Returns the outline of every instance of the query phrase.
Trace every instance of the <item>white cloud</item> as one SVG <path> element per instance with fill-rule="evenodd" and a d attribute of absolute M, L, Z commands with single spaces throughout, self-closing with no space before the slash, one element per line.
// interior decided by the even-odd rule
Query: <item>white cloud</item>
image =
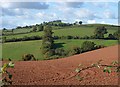
<path fill-rule="evenodd" d="M 92 2 L 91 5 L 92 3 L 95 7 L 104 8 L 108 8 L 109 6 L 108 2 L 100 2 L 102 3 L 98 2 Z"/>
<path fill-rule="evenodd" d="M 92 24 L 96 23 L 96 20 L 88 20 L 87 22 L 88 24 Z"/>
<path fill-rule="evenodd" d="M 2 20 L 2 27 L 9 28 L 14 27 L 19 24 L 18 23 L 17 21 L 16 23 L 16 21 L 12 19 L 13 20 L 9 19 L 6 19 L 8 20 Z"/>
<path fill-rule="evenodd" d="M 77 22 L 82 21 L 84 20 L 76 19 L 73 21 L 79 21 Z"/>
<path fill-rule="evenodd" d="M 116 18 L 116 17 L 112 11 L 110 10 L 112 9 L 106 8 L 109 10 L 105 10 L 102 6 L 102 10 L 101 8 L 99 12 L 99 7 L 103 5 L 98 3 L 97 2 L 96 9 L 93 10 L 94 6 L 91 6 L 91 3 L 87 3 L 86 5 L 90 5 L 90 8 L 86 6 L 85 5 L 85 3 L 79 2 L 58 2 L 54 3 L 48 2 L 45 3 L 45 7 L 47 5 L 51 7 L 48 9 L 40 4 L 40 5 L 34 3 L 33 2 L 28 5 L 30 6 L 25 6 L 25 2 L 22 6 L 22 3 L 17 4 L 13 3 L 12 4 L 8 2 L 9 3 L 4 3 L 4 4 L 0 6 L 1 7 L 3 8 L 4 20 L 8 21 L 8 24 L 4 22 L 4 26 L 6 24 L 5 28 L 6 27 L 11 26 L 17 26 L 18 24 L 22 26 L 23 25 L 38 23 L 40 23 L 44 21 L 60 20 L 71 23 L 77 21 L 83 20 L 85 24 L 86 23 L 98 23 L 99 18 L 100 19 L 102 19 L 105 21 L 100 22 L 102 21 L 100 20 L 99 23 L 103 23 L 106 22 L 107 19 Z M 14 20 L 13 24 L 11 23 L 9 23 L 9 21 L 11 21 Z M 37 10 L 39 9 L 45 9 L 43 10 Z M 30 5 L 33 3 L 34 5 Z M 10 17 L 10 20 L 6 20 L 9 19 Z"/>
<path fill-rule="evenodd" d="M 111 19 L 116 19 L 117 18 L 114 13 L 108 10 L 107 10 L 103 12 L 103 14 L 102 18 Z"/>
<path fill-rule="evenodd" d="M 46 21 L 57 20 L 58 18 L 56 14 L 57 13 L 51 13 L 39 12 L 40 13 L 35 14 L 36 18 L 42 20 L 42 21 Z"/>
<path fill-rule="evenodd" d="M 105 21 L 101 21 L 101 24 L 105 24 Z"/>
<path fill-rule="evenodd" d="M 19 1 L 24 2 L 40 2 L 38 1 L 45 2 L 118 2 L 120 0 L 3 0 L 0 2 L 21 2 Z"/>
<path fill-rule="evenodd" d="M 96 18 L 96 14 L 94 13 L 90 10 L 83 8 L 80 9 L 75 12 L 75 13 L 78 18 L 87 19 L 92 19 Z"/>
<path fill-rule="evenodd" d="M 44 17 L 45 15 L 45 13 L 44 12 L 40 12 L 34 15 L 40 18 Z"/>

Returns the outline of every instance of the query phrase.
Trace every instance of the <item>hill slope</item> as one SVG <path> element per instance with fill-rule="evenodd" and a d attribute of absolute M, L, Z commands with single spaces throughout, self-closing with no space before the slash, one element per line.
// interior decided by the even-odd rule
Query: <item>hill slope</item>
<path fill-rule="evenodd" d="M 81 36 L 81 37 L 86 35 L 89 36 L 93 35 L 95 29 L 99 26 L 105 26 L 108 30 L 108 34 L 106 36 L 111 33 L 112 34 L 119 29 L 118 28 L 117 26 L 116 26 L 100 24 L 88 24 L 86 25 L 79 25 L 71 26 L 63 27 L 56 29 L 53 25 L 52 28 L 53 26 L 53 31 L 55 36 L 69 36 L 67 35 L 76 36 Z M 31 29 L 27 28 L 29 29 L 24 28 L 22 29 L 15 29 L 13 33 L 10 34 L 14 34 L 16 35 L 11 35 L 7 34 L 9 35 L 4 35 L 7 39 L 16 38 L 22 38 L 26 36 L 30 37 L 31 36 L 36 36 L 34 35 L 42 36 L 43 35 L 43 31 L 35 32 L 28 32 L 27 34 L 27 31 L 31 31 Z M 5 33 L 7 33 L 6 31 Z M 8 33 L 10 33 L 9 31 Z M 22 33 L 24 34 L 21 34 Z"/>
<path fill-rule="evenodd" d="M 117 85 L 118 83 L 118 77 L 116 73 L 114 72 L 110 73 L 110 74 L 102 72 L 102 69 L 98 69 L 94 68 L 83 71 L 80 75 L 84 77 L 85 78 L 81 81 L 74 79 L 76 78 L 67 79 L 70 77 L 74 75 L 76 67 L 80 64 L 82 64 L 86 66 L 92 63 L 96 63 L 96 62 L 101 59 L 104 61 L 101 63 L 106 64 L 108 64 L 112 62 L 113 61 L 118 60 L 118 47 L 117 45 L 115 46 L 108 47 L 93 51 L 85 53 L 78 55 L 73 56 L 66 58 L 58 59 L 54 60 L 38 61 L 34 61 L 22 62 L 24 61 L 19 62 L 15 62 L 15 68 L 12 70 L 9 71 L 13 74 L 13 84 L 20 85 L 56 85 L 92 85 Z"/>

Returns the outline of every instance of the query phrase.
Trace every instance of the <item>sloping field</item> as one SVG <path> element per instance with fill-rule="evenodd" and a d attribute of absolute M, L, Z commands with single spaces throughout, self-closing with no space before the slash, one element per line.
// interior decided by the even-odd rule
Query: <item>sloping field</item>
<path fill-rule="evenodd" d="M 62 27 L 59 29 L 54 29 L 53 27 L 53 33 L 54 31 L 53 35 L 58 36 L 69 36 L 67 35 L 76 36 L 82 36 L 80 37 L 86 36 L 87 33 L 87 36 L 90 36 L 94 34 L 94 30 L 99 26 L 103 26 L 101 25 L 84 25 L 82 26 L 78 26 L 66 27 Z M 42 36 L 43 35 L 43 31 L 39 32 L 33 32 L 25 34 L 10 35 L 4 37 L 8 38 L 6 39 L 17 38 L 22 38 L 26 36 L 30 37 L 31 36 L 37 36 L 35 35 Z M 112 34 L 118 30 L 118 27 L 113 27 L 109 25 L 110 26 L 106 26 L 107 30 L 108 30 L 108 34 L 104 35 L 106 36 L 104 37 L 109 36 L 107 35 L 111 33 Z M 32 29 L 27 28 L 29 29 L 24 28 L 26 29 L 18 29 L 14 30 L 14 33 L 24 33 L 31 30 Z"/>
<path fill-rule="evenodd" d="M 65 58 L 52 60 L 38 61 L 33 61 L 23 62 L 25 61 L 18 62 L 20 61 L 15 62 L 15 68 L 11 70 L 9 70 L 13 75 L 13 84 L 16 85 L 117 85 L 118 83 L 118 78 L 117 73 L 113 72 L 109 74 L 102 71 L 102 66 L 101 69 L 95 68 L 88 69 L 81 72 L 80 75 L 82 77 L 84 77 L 83 80 L 80 81 L 75 78 L 76 77 L 70 78 L 76 74 L 75 70 L 79 64 L 84 64 L 82 65 L 87 66 L 90 64 L 95 63 L 101 59 L 103 60 L 102 64 L 109 64 L 113 61 L 118 60 L 118 47 L 117 45 L 115 46 L 108 47 L 93 51 L 85 53 L 78 55 L 73 56 Z"/>

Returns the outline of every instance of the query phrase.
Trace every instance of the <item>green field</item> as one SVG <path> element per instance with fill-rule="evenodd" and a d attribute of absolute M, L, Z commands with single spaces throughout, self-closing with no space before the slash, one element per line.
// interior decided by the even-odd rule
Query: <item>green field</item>
<path fill-rule="evenodd" d="M 3 43 L 2 46 L 2 55 L 4 59 L 6 59 L 10 58 L 14 60 L 21 60 L 22 55 L 25 54 L 30 53 L 34 55 L 37 59 L 42 60 L 44 59 L 42 52 L 41 54 L 41 49 L 40 49 L 42 40 L 33 40 L 35 41 L 31 41 L 15 42 Z M 106 38 L 110 33 L 112 34 L 118 30 L 118 27 L 116 26 L 101 24 L 89 24 L 87 25 L 77 25 L 61 27 L 59 26 L 52 26 L 54 34 L 53 32 L 54 37 L 55 36 L 69 36 L 67 35 L 74 36 L 78 36 L 82 37 L 88 35 L 86 36 L 90 36 L 94 34 L 94 30 L 99 26 L 104 26 L 106 27 L 108 32 L 105 36 Z M 55 41 L 55 46 L 58 48 L 65 48 L 63 49 L 68 50 L 73 46 L 78 46 L 80 47 L 83 42 L 87 40 L 83 39 L 85 40 L 76 39 L 78 40 L 73 39 L 65 40 L 67 39 L 62 40 L 64 39 L 60 39 Z M 8 38 L 6 39 L 17 38 L 21 38 L 25 36 L 29 36 L 27 37 L 33 36 L 37 36 L 35 35 L 41 36 L 43 35 L 43 31 L 38 32 L 34 32 L 28 33 L 25 32 L 29 32 L 33 29 L 31 28 L 25 28 L 21 29 L 15 29 L 13 32 L 14 34 L 18 34 L 16 35 L 8 35 L 4 36 L 6 35 L 2 36 Z M 93 39 L 95 40 L 88 40 L 91 41 L 95 42 L 98 46 L 99 45 L 109 46 L 117 44 L 118 41 L 116 40 L 101 40 Z M 13 33 L 11 32 L 10 31 L 12 30 L 9 30 L 9 32 L 6 33 Z M 25 34 L 20 34 L 20 33 L 27 33 Z"/>
<path fill-rule="evenodd" d="M 32 53 L 37 59 L 42 60 L 43 60 L 43 56 L 40 49 L 41 45 L 41 40 L 36 40 L 38 41 L 31 41 L 17 42 L 5 43 L 2 45 L 3 57 L 5 59 L 12 58 L 10 59 L 17 60 L 21 60 L 21 56 L 24 54 L 28 53 Z M 87 40 L 57 40 L 55 41 L 56 45 L 54 45 L 60 48 L 63 48 L 67 50 L 68 50 L 72 47 L 70 46 L 81 46 L 81 44 L 85 41 Z M 91 41 L 95 42 L 98 46 L 98 43 L 100 46 L 100 44 L 102 45 L 109 46 L 117 44 L 118 41 L 116 40 L 88 40 Z"/>
<path fill-rule="evenodd" d="M 59 36 L 69 36 L 67 35 L 76 36 L 81 36 L 81 37 L 86 35 L 89 36 L 93 35 L 94 33 L 95 28 L 96 30 L 97 25 L 95 26 L 96 25 L 92 26 L 94 25 L 89 26 L 91 25 L 87 26 L 77 26 L 65 27 L 58 29 L 53 29 L 54 34 L 52 35 Z M 14 35 L 4 36 L 8 39 L 13 38 L 21 38 L 25 36 L 29 36 L 27 37 L 32 36 L 37 36 L 35 35 L 42 36 L 43 34 L 43 32 L 30 32 L 32 33 L 22 34 Z M 118 30 L 118 28 L 116 27 L 112 27 L 108 26 L 106 27 L 108 31 L 108 32 L 109 33 L 105 35 L 105 37 L 106 35 L 107 37 L 110 32 L 111 34 Z M 20 29 L 16 29 L 15 31 L 18 32 L 22 31 L 21 32 L 25 29 L 22 30 L 23 29 L 18 30 Z M 27 31 L 27 29 L 24 30 Z"/>

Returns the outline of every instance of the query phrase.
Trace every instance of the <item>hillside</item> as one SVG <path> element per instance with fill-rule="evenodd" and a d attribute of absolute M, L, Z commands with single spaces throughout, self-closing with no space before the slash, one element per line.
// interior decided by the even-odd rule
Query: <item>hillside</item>
<path fill-rule="evenodd" d="M 105 26 L 105 29 L 106 27 L 108 33 L 103 36 L 106 38 L 111 34 L 115 33 L 118 29 L 118 26 L 103 24 L 88 24 L 76 25 L 72 24 L 72 25 L 68 23 L 64 23 L 60 21 L 55 21 L 53 22 L 47 22 L 52 25 L 53 38 L 58 37 L 58 39 L 55 39 L 55 43 L 54 47 L 57 48 L 62 48 L 66 50 L 71 49 L 71 47 L 78 46 L 76 47 L 81 47 L 81 44 L 85 41 L 93 41 L 96 45 L 100 45 L 109 46 L 118 44 L 116 39 L 96 39 L 93 37 L 95 29 L 98 27 Z M 20 26 L 15 29 L 10 29 L 8 30 L 4 29 L 3 34 L 4 32 L 3 36 L 1 36 L 3 39 L 2 49 L 3 51 L 3 57 L 4 59 L 8 59 L 11 58 L 13 60 L 21 60 L 21 57 L 25 54 L 31 53 L 32 54 L 39 60 L 43 60 L 44 58 L 42 53 L 41 52 L 41 47 L 42 37 L 44 33 L 44 31 L 37 31 L 35 32 L 31 31 L 33 27 L 37 26 L 35 27 L 41 26 L 41 24 L 37 24 L 35 25 L 20 27 Z M 42 24 L 45 25 L 45 24 L 46 23 Z"/>
<path fill-rule="evenodd" d="M 13 84 L 16 85 L 117 85 L 118 83 L 118 77 L 117 73 L 113 72 L 109 74 L 102 71 L 102 67 L 101 69 L 95 68 L 89 69 L 84 71 L 80 73 L 80 76 L 84 77 L 83 80 L 80 81 L 74 78 L 69 79 L 69 77 L 70 77 L 76 74 L 75 71 L 75 70 L 79 64 L 84 64 L 82 65 L 87 66 L 90 64 L 95 63 L 100 60 L 102 59 L 103 60 L 102 64 L 109 64 L 113 61 L 118 60 L 118 45 L 114 46 L 108 47 L 93 51 L 85 53 L 78 55 L 73 56 L 65 58 L 53 60 L 39 61 L 35 61 L 29 62 L 31 61 L 25 62 L 21 61 L 17 62 L 16 60 L 15 64 L 15 68 L 11 70 L 12 69 L 8 70 L 13 74 Z"/>
<path fill-rule="evenodd" d="M 54 36 L 69 36 L 67 35 L 76 36 L 81 36 L 81 37 L 86 35 L 89 36 L 93 35 L 94 30 L 98 27 L 101 26 L 105 26 L 108 30 L 108 34 L 106 36 L 111 33 L 112 34 L 119 29 L 117 28 L 119 27 L 111 25 L 99 24 L 87 24 L 85 25 L 81 25 L 67 26 L 62 27 L 56 26 L 52 26 L 54 34 Z M 22 38 L 26 36 L 31 37 L 29 36 L 34 36 L 36 35 L 41 36 L 43 35 L 43 31 L 35 32 L 29 32 L 33 29 L 31 28 L 21 28 L 17 29 L 14 29 L 12 33 L 11 30 L 5 31 L 4 33 L 6 34 L 2 36 L 6 37 L 6 39 L 17 38 Z"/>

